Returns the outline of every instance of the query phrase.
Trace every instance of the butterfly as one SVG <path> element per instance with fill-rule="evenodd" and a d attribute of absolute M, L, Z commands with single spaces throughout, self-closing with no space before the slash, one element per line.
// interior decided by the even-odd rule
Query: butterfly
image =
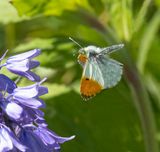
<path fill-rule="evenodd" d="M 123 71 L 123 64 L 109 57 L 109 54 L 115 51 L 124 47 L 124 44 L 113 45 L 111 46 L 102 48 L 94 46 L 81 47 L 78 43 L 71 38 L 70 38 L 74 43 L 78 44 L 81 48 L 78 52 L 78 60 L 79 64 L 83 67 L 83 71 L 81 79 L 80 91 L 81 95 L 84 100 L 87 100 L 93 97 L 97 94 L 101 92 L 102 90 L 110 88 L 114 86 L 120 81 Z"/>

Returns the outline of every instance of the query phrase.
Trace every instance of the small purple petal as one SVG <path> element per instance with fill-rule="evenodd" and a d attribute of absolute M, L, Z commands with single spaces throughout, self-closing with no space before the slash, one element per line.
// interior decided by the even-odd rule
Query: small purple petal
<path fill-rule="evenodd" d="M 22 76 L 23 76 L 29 79 L 30 80 L 35 82 L 39 82 L 40 81 L 40 77 L 36 74 L 30 71 L 25 72 Z"/>
<path fill-rule="evenodd" d="M 38 118 L 40 118 L 44 117 L 44 112 L 38 109 L 34 110 L 35 114 Z"/>
<path fill-rule="evenodd" d="M 14 146 L 15 147 L 21 151 L 23 152 L 26 151 L 27 147 L 21 144 L 11 130 L 7 127 L 6 129 L 8 130 L 9 134 Z"/>
<path fill-rule="evenodd" d="M 25 72 L 29 70 L 30 68 L 29 69 L 29 64 L 30 60 L 28 59 L 26 59 L 24 60 L 10 64 L 8 64 L 6 65 L 7 69 L 11 71 L 14 71 L 17 72 L 15 71 L 19 72 L 17 71 Z"/>
<path fill-rule="evenodd" d="M 27 59 L 17 62 L 14 63 L 14 62 L 10 64 L 6 64 L 7 69 L 15 73 L 18 73 L 20 70 L 20 72 L 24 72 L 29 71 L 29 70 L 38 66 L 39 66 L 40 63 L 38 61 L 32 60 L 34 61 Z"/>
<path fill-rule="evenodd" d="M 0 91 L 0 100 L 3 100 L 3 95 Z"/>
<path fill-rule="evenodd" d="M 6 129 L 2 128 L 0 128 L 0 150 L 1 152 L 5 152 L 13 149 L 13 145 L 8 132 L 7 133 Z"/>
<path fill-rule="evenodd" d="M 26 147 L 19 142 L 14 138 L 12 138 L 12 142 L 13 142 L 15 147 L 21 151 L 24 152 L 26 151 L 27 147 Z"/>
<path fill-rule="evenodd" d="M 36 84 L 25 87 L 19 87 L 15 89 L 14 88 L 13 96 L 16 98 L 26 98 L 24 99 L 28 98 L 32 98 L 43 94 L 48 93 L 48 89 L 46 87 L 40 86 L 39 85 L 37 82 Z"/>
<path fill-rule="evenodd" d="M 40 127 L 34 131 L 35 135 L 36 133 L 38 137 L 39 136 L 41 140 L 42 140 L 45 145 L 51 144 L 50 145 L 55 143 L 56 142 L 54 138 L 51 137 L 53 136 L 50 136 L 46 130 L 41 127 Z"/>
<path fill-rule="evenodd" d="M 38 61 L 32 60 L 30 60 L 40 54 L 40 50 L 38 49 L 34 49 L 36 50 L 33 50 L 17 55 L 11 57 L 7 59 L 6 63 L 1 66 L 0 68 L 4 66 L 6 66 L 7 69 L 11 72 L 18 75 L 28 78 L 29 80 L 38 82 L 40 81 L 40 77 L 34 73 L 30 71 L 31 69 L 36 67 L 39 66 L 40 63 Z"/>
<path fill-rule="evenodd" d="M 38 89 L 38 96 L 41 96 L 48 93 L 48 88 L 43 86 L 39 86 Z"/>
<path fill-rule="evenodd" d="M 32 81 L 37 82 L 41 81 L 40 80 L 40 77 L 34 73 L 30 71 L 22 72 L 24 71 L 17 71 L 9 69 L 9 71 L 13 73 L 27 78 Z"/>
<path fill-rule="evenodd" d="M 44 152 L 42 151 L 50 152 L 55 151 L 53 152 L 58 152 L 60 150 L 60 146 L 59 143 L 62 143 L 66 141 L 70 140 L 74 138 L 74 136 L 68 138 L 64 138 L 54 134 L 54 136 L 47 128 L 32 126 L 34 125 L 27 125 L 26 124 L 25 129 L 23 129 L 20 135 L 20 138 L 21 142 L 25 144 L 29 149 L 34 151 L 35 152 Z M 42 147 L 41 148 L 41 149 L 38 148 Z M 63 142 L 62 139 L 62 138 L 63 138 Z M 60 138 L 60 141 L 59 139 Z"/>
<path fill-rule="evenodd" d="M 35 120 L 35 122 L 38 126 L 43 127 L 47 127 L 48 126 L 47 123 L 46 123 L 44 118 L 40 118 L 39 116 L 39 118 Z"/>
<path fill-rule="evenodd" d="M 75 138 L 75 135 L 68 137 L 61 137 L 59 136 L 57 140 L 57 142 L 61 144 L 67 141 L 71 140 Z"/>
<path fill-rule="evenodd" d="M 27 152 L 53 152 L 53 149 L 49 149 L 46 145 L 44 145 L 39 137 L 30 130 L 23 130 L 20 136 L 20 141 L 28 147 L 28 148 Z"/>
<path fill-rule="evenodd" d="M 55 152 L 60 152 L 60 145 L 58 143 L 54 143 L 53 147 L 54 147 Z"/>
<path fill-rule="evenodd" d="M 12 150 L 13 152 L 14 148 L 14 147 L 18 149 L 22 152 L 26 151 L 26 147 L 19 142 L 17 138 L 16 140 L 16 137 L 9 128 L 1 124 L 0 125 L 1 125 L 0 130 L 0 152 L 6 152 L 10 150 Z"/>
<path fill-rule="evenodd" d="M 67 141 L 71 140 L 75 138 L 75 135 L 68 137 L 63 137 L 59 136 L 52 131 L 46 128 L 46 130 L 48 133 L 49 134 L 54 138 L 55 138 L 57 142 L 62 144 L 63 143 Z"/>
<path fill-rule="evenodd" d="M 22 98 L 26 98 L 24 99 L 28 98 L 32 98 L 37 96 L 38 94 L 38 87 L 35 83 L 34 85 L 32 85 L 25 87 L 19 87 L 14 90 L 13 95 L 16 99 L 16 97 L 19 98 L 19 97 Z"/>
<path fill-rule="evenodd" d="M 51 145 L 55 143 L 60 143 L 60 144 L 73 139 L 74 137 L 75 139 L 75 136 L 67 137 L 61 137 L 57 135 L 52 131 L 44 127 L 39 127 L 35 130 L 34 131 L 37 135 L 38 136 L 39 136 L 45 145 L 49 145 L 47 144 Z"/>
<path fill-rule="evenodd" d="M 29 65 L 30 70 L 31 69 L 35 68 L 40 65 L 40 62 L 35 60 L 30 60 Z"/>
<path fill-rule="evenodd" d="M 39 49 L 36 49 L 23 53 L 13 56 L 12 56 L 9 58 L 8 58 L 6 63 L 18 62 L 26 59 L 30 59 L 35 57 L 39 55 L 41 52 Z"/>
<path fill-rule="evenodd" d="M 16 120 L 20 118 L 23 111 L 23 108 L 17 104 L 15 103 L 8 103 L 7 105 L 6 103 L 5 110 L 5 111 L 9 117 Z"/>
<path fill-rule="evenodd" d="M 40 108 L 44 108 L 45 106 L 45 102 L 44 104 L 43 100 L 36 98 L 38 99 L 34 98 L 20 98 L 22 97 L 18 98 L 17 96 L 16 100 L 17 102 L 28 107 L 37 109 Z"/>
<path fill-rule="evenodd" d="M 0 74 L 0 91 L 5 91 L 9 93 L 12 93 L 15 88 L 17 87 L 15 83 L 13 82 L 15 81 L 13 81 L 9 78 L 6 76 L 2 74 Z"/>

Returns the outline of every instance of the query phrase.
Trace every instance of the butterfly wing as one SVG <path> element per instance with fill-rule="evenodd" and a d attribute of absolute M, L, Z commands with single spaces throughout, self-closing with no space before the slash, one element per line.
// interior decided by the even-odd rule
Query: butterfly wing
<path fill-rule="evenodd" d="M 97 61 L 98 66 L 102 73 L 102 76 L 104 81 L 104 85 L 103 87 L 107 89 L 108 88 L 110 88 L 114 86 L 120 81 L 123 71 L 122 64 L 114 60 L 109 58 L 109 57 L 106 58 L 105 56 L 101 56 Z"/>
<path fill-rule="evenodd" d="M 81 80 L 81 85 L 80 89 L 81 95 L 84 100 L 87 100 L 94 96 L 102 90 L 104 89 L 103 87 L 104 83 L 102 75 L 102 73 L 96 62 L 92 57 L 91 59 L 90 59 L 85 63 L 83 72 Z"/>
<path fill-rule="evenodd" d="M 124 44 L 115 44 L 117 45 L 113 45 L 108 47 L 102 48 L 100 49 L 99 53 L 103 55 L 108 54 L 109 54 L 118 50 L 124 47 Z"/>
<path fill-rule="evenodd" d="M 122 64 L 112 59 L 108 58 L 107 58 L 104 56 L 99 56 L 98 58 L 92 57 L 85 63 L 84 70 L 82 76 L 81 83 L 81 87 L 80 89 L 82 97 L 86 100 L 94 96 L 98 93 L 102 91 L 101 90 L 113 87 L 114 86 L 120 81 L 122 73 Z"/>

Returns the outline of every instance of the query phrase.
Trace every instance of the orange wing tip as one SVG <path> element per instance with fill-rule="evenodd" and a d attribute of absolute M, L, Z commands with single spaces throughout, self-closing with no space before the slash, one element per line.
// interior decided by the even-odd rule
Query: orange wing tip
<path fill-rule="evenodd" d="M 103 90 L 103 87 L 96 81 L 92 79 L 85 77 L 84 76 L 81 80 L 81 87 L 80 89 L 81 95 L 84 100 L 88 100 L 95 96 L 95 95 Z"/>

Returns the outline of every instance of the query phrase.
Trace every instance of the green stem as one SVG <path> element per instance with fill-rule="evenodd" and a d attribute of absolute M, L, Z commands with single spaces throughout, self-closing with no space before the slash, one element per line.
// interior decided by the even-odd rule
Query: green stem
<path fill-rule="evenodd" d="M 5 28 L 5 44 L 7 49 L 13 49 L 13 48 L 15 44 L 15 30 L 14 23 L 10 23 L 6 25 Z"/>
<path fill-rule="evenodd" d="M 144 140 L 146 149 L 146 152 L 159 152 L 158 145 L 158 143 L 156 139 L 156 132 L 157 134 L 156 124 L 152 108 L 148 95 L 142 82 L 143 82 L 140 78 L 140 77 L 137 70 L 132 65 L 132 68 L 127 67 L 126 66 L 124 70 L 125 76 L 126 78 L 133 94 L 133 97 L 136 108 L 140 118 L 140 121 L 141 123 L 144 136 Z"/>

